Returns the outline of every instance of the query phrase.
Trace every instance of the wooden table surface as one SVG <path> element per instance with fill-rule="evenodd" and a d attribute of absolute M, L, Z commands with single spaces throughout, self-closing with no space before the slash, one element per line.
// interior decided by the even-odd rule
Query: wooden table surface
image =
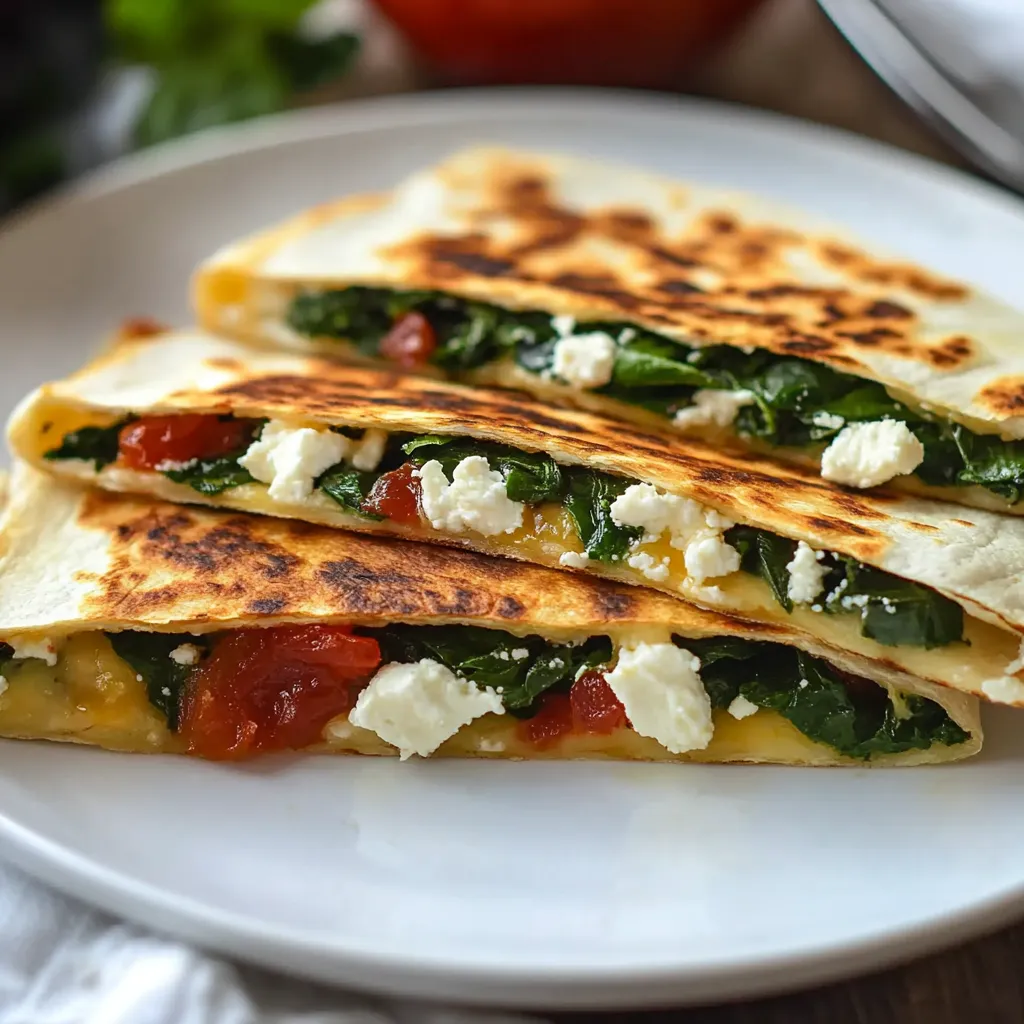
<path fill-rule="evenodd" d="M 602 1014 L 559 1014 L 552 1017 L 556 1024 L 580 1024 L 584 1021 L 606 1024 L 811 1024 L 1011 1024 L 1024 1023 L 1024 922 L 951 951 L 937 954 L 877 974 L 808 991 L 754 1001 L 702 1008 Z"/>

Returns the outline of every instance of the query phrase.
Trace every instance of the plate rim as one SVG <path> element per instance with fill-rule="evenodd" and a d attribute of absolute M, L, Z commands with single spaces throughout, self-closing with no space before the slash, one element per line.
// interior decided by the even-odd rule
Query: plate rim
<path fill-rule="evenodd" d="M 311 979 L 392 995 L 534 1009 L 636 1007 L 755 997 L 837 980 L 956 944 L 1003 925 L 1024 912 L 1024 882 L 966 906 L 857 938 L 811 949 L 703 965 L 683 962 L 652 967 L 525 967 L 454 964 L 450 960 L 367 954 L 345 944 L 317 942 L 307 935 L 180 897 L 103 865 L 31 830 L 0 811 L 0 852 L 9 861 L 58 890 L 124 918 L 228 956 Z M 594 116 L 613 118 L 627 113 L 681 120 L 730 121 L 732 129 L 783 137 L 801 147 L 837 151 L 869 168 L 876 179 L 887 173 L 982 205 L 1016 221 L 1024 233 L 1024 202 L 999 185 L 974 178 L 964 171 L 853 133 L 777 114 L 706 99 L 601 89 L 520 87 L 422 92 L 372 98 L 295 111 L 212 130 L 120 158 L 0 221 L 0 232 L 26 228 L 63 210 L 189 168 L 245 153 L 367 130 L 399 130 L 408 123 L 452 123 L 482 111 L 501 121 L 546 119 L 585 109 Z"/>

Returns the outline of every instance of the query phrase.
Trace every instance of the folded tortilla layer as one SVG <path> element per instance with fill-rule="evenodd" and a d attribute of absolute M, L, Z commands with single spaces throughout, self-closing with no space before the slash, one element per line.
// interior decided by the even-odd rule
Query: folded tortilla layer
<path fill-rule="evenodd" d="M 1020 345 L 1024 315 L 973 289 L 901 260 L 871 256 L 859 243 L 803 214 L 751 196 L 672 181 L 647 172 L 575 158 L 475 147 L 414 175 L 389 194 L 351 197 L 318 206 L 276 227 L 225 248 L 202 266 L 195 280 L 195 306 L 205 327 L 268 343 L 365 359 L 341 334 L 307 336 L 288 325 L 288 307 L 299 294 L 355 286 L 436 291 L 513 310 L 541 311 L 578 320 L 632 324 L 691 346 L 727 345 L 806 361 L 883 385 L 892 397 L 925 414 L 945 417 L 983 435 L 1024 439 L 1024 357 Z M 465 380 L 512 387 L 671 431 L 674 421 L 612 395 L 575 387 L 507 359 L 463 372 Z M 896 486 L 977 506 L 1024 512 L 1024 504 L 1002 491 L 994 463 L 981 474 L 994 488 L 972 476 L 954 487 L 901 475 Z M 817 463 L 813 445 L 805 450 L 777 448 L 780 457 Z M 723 424 L 705 419 L 703 429 L 721 435 Z"/>
<path fill-rule="evenodd" d="M 960 693 L 932 685 L 898 670 L 830 647 L 780 625 L 760 625 L 704 611 L 649 591 L 464 552 L 313 527 L 292 521 L 216 511 L 88 491 L 22 466 L 18 469 L 2 526 L 0 634 L 25 648 L 47 644 L 57 652 L 51 666 L 36 656 L 13 664 L 0 697 L 0 733 L 7 736 L 75 741 L 121 750 L 181 752 L 182 742 L 147 698 L 142 678 L 116 656 L 104 631 L 134 630 L 187 635 L 310 623 L 377 627 L 403 623 L 426 626 L 482 626 L 522 637 L 537 635 L 558 643 L 578 643 L 598 634 L 621 646 L 713 637 L 792 644 L 850 674 L 874 680 L 902 702 L 914 695 L 935 702 L 969 736 L 962 742 L 873 757 L 869 764 L 921 764 L 958 759 L 977 752 L 982 737 L 977 701 Z M 602 757 L 648 760 L 740 761 L 824 765 L 861 763 L 805 736 L 775 711 L 763 710 L 741 720 L 715 711 L 715 734 L 706 748 L 673 755 L 654 740 L 626 727 L 607 735 L 575 734 L 541 750 L 523 741 L 511 715 L 487 714 L 459 731 L 438 750 L 440 755 L 506 757 Z M 313 750 L 381 754 L 397 752 L 374 733 L 342 721 L 333 722 Z"/>
<path fill-rule="evenodd" d="M 582 412 L 543 410 L 515 393 L 493 392 L 250 348 L 196 331 L 128 338 L 91 366 L 67 380 L 45 386 L 26 399 L 11 419 L 10 442 L 18 456 L 43 469 L 118 490 L 300 519 L 353 530 L 388 533 L 565 567 L 564 551 L 580 551 L 579 540 L 567 536 L 559 518 L 493 536 L 436 529 L 425 518 L 411 524 L 353 514 L 319 491 L 301 500 L 272 499 L 265 485 L 252 482 L 207 494 L 158 472 L 127 469 L 116 461 L 101 466 L 79 459 L 47 459 L 66 433 L 87 424 L 110 425 L 127 414 L 229 414 L 298 424 L 471 437 L 548 455 L 564 466 L 579 466 L 650 484 L 663 492 L 691 499 L 712 512 L 822 550 L 837 552 L 934 590 L 966 608 L 965 642 L 934 648 L 885 645 L 861 633 L 858 615 L 827 615 L 803 605 L 786 612 L 761 580 L 737 571 L 700 586 L 687 577 L 658 580 L 625 562 L 588 561 L 583 570 L 662 590 L 702 605 L 799 634 L 928 680 L 1001 702 L 1024 705 L 1024 687 L 1013 670 L 1024 622 L 1024 521 L 916 499 L 845 492 L 798 468 L 780 466 L 764 458 L 717 452 L 690 440 L 663 438 Z M 666 558 L 680 560 L 665 544 Z"/>

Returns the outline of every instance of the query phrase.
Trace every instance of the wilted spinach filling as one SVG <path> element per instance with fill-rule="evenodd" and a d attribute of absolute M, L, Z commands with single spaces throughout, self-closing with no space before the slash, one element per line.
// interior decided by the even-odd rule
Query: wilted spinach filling
<path fill-rule="evenodd" d="M 701 661 L 701 678 L 714 709 L 725 709 L 740 694 L 760 708 L 776 711 L 810 739 L 849 757 L 860 758 L 965 742 L 970 735 L 954 723 L 940 705 L 923 697 L 904 696 L 898 710 L 884 688 L 864 679 L 846 675 L 825 662 L 784 645 L 731 638 L 691 640 L 675 636 L 674 643 L 693 652 Z M 360 629 L 358 633 L 375 638 L 380 645 L 383 664 L 431 659 L 481 686 L 496 689 L 507 712 L 524 720 L 538 713 L 545 693 L 568 693 L 580 672 L 610 666 L 614 648 L 609 637 L 597 636 L 577 645 L 555 643 L 539 636 L 517 637 L 500 630 L 469 626 L 395 626 Z M 106 634 L 116 652 L 143 679 L 150 703 L 166 717 L 169 729 L 178 730 L 181 704 L 192 666 L 180 665 L 169 657 L 172 649 L 185 642 L 197 645 L 203 658 L 215 649 L 218 635 L 196 636 L 127 631 Z"/>
<path fill-rule="evenodd" d="M 1024 441 L 1005 441 L 995 435 L 979 435 L 961 425 L 914 410 L 890 396 L 882 385 L 804 359 L 782 356 L 758 348 L 748 352 L 727 345 L 696 347 L 621 322 L 586 322 L 586 330 L 607 332 L 619 342 L 611 383 L 595 391 L 669 418 L 690 405 L 697 389 L 749 390 L 755 402 L 740 409 L 733 427 L 739 435 L 773 445 L 815 450 L 832 439 L 845 424 L 890 419 L 904 421 L 924 446 L 925 458 L 913 475 L 933 486 L 980 486 L 1015 504 L 1024 495 Z M 377 356 L 379 344 L 398 316 L 411 311 L 422 313 L 430 323 L 439 342 L 430 362 L 456 375 L 510 354 L 523 369 L 539 374 L 551 370 L 558 336 L 549 314 L 537 311 L 514 311 L 433 291 L 353 287 L 304 293 L 293 299 L 285 315 L 289 327 L 306 336 L 345 339 L 367 356 Z"/>
<path fill-rule="evenodd" d="M 383 518 L 364 507 L 379 478 L 409 461 L 418 466 L 435 459 L 450 479 L 457 464 L 472 455 L 486 458 L 490 467 L 503 473 L 509 499 L 531 505 L 549 502 L 563 505 L 571 519 L 588 558 L 605 563 L 621 563 L 644 532 L 639 528 L 616 523 L 611 513 L 612 502 L 636 481 L 584 468 L 561 466 L 546 454 L 525 452 L 497 443 L 452 436 L 395 434 L 389 436 L 383 457 L 375 471 L 361 471 L 343 462 L 328 468 L 314 484 L 347 512 L 371 520 Z M 861 634 L 887 646 L 937 647 L 961 640 L 963 632 L 963 612 L 960 606 L 932 590 L 843 556 L 827 552 L 825 564 L 829 567 L 821 607 L 828 613 L 858 613 L 861 619 Z M 790 563 L 797 543 L 764 530 L 739 525 L 726 533 L 726 540 L 740 552 L 742 570 L 763 579 L 788 613 L 794 608 L 788 593 Z M 210 460 L 197 459 L 182 469 L 164 471 L 164 475 L 209 496 L 252 481 L 250 474 L 236 463 L 240 452 Z M 80 447 L 83 431 L 71 431 L 46 458 L 92 458 L 109 450 L 95 432 L 104 429 L 115 436 L 124 422 L 105 428 L 90 428 L 85 448 Z"/>

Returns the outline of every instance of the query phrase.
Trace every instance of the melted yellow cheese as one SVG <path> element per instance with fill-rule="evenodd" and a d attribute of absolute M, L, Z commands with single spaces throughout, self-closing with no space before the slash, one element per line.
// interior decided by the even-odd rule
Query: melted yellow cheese
<path fill-rule="evenodd" d="M 143 682 L 115 652 L 102 632 L 77 634 L 60 643 L 58 663 L 52 667 L 35 658 L 10 663 L 4 673 L 9 686 L 0 696 L 0 733 L 6 736 L 74 741 L 116 750 L 147 753 L 184 751 L 181 741 L 169 731 L 160 713 L 149 703 Z M 435 756 L 539 759 L 592 758 L 635 760 L 721 762 L 756 761 L 811 765 L 856 763 L 807 738 L 775 712 L 763 710 L 740 721 L 721 711 L 714 713 L 715 733 L 708 748 L 675 756 L 655 741 L 624 727 L 609 735 L 573 734 L 540 751 L 519 736 L 519 720 L 510 715 L 487 715 L 471 723 L 441 746 Z M 314 750 L 393 756 L 398 752 L 372 732 L 349 725 L 345 715 L 325 729 L 326 741 Z"/>
<path fill-rule="evenodd" d="M 92 632 L 75 635 L 61 643 L 57 664 L 52 667 L 37 659 L 11 662 L 3 669 L 8 686 L 0 696 L 0 732 L 7 736 L 73 740 L 112 749 L 147 752 L 177 749 L 178 743 L 159 712 L 148 701 L 144 685 L 129 666 L 116 655 L 103 633 Z"/>

